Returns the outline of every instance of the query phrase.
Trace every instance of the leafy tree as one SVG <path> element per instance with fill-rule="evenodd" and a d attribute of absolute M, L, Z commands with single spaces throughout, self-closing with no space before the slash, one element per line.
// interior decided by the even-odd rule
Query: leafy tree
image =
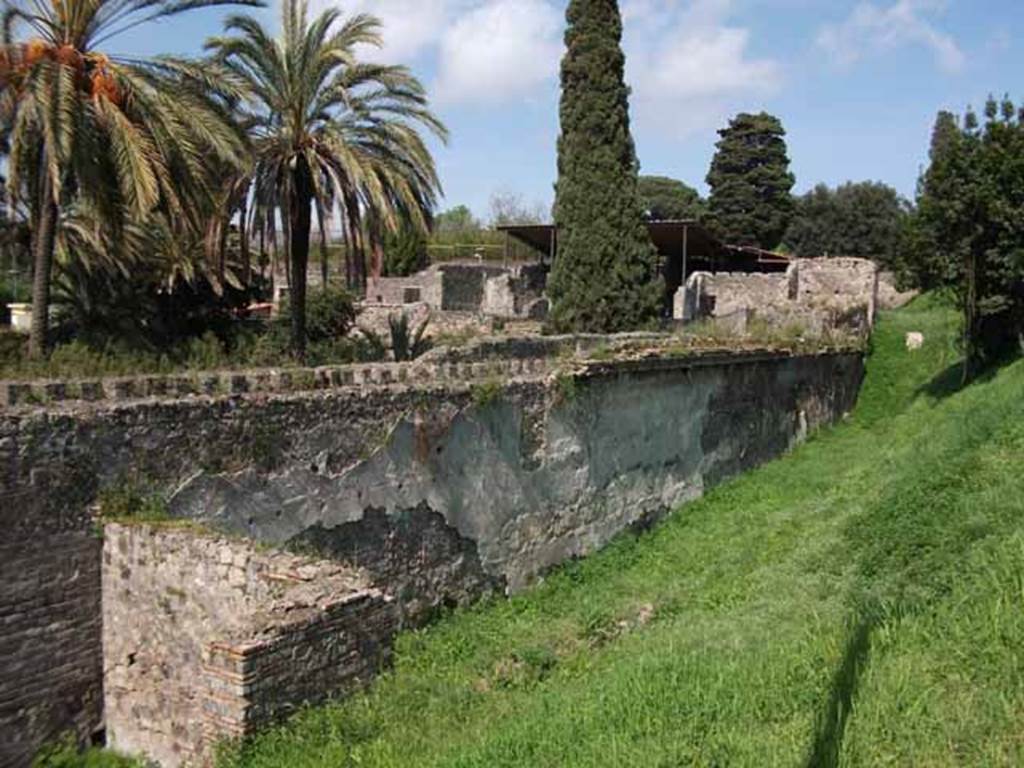
<path fill-rule="evenodd" d="M 473 232 L 480 229 L 480 224 L 466 205 L 460 205 L 442 212 L 435 217 L 434 231 L 438 233 L 460 233 Z"/>
<path fill-rule="evenodd" d="M 425 268 L 428 262 L 427 245 L 427 240 L 422 231 L 408 223 L 402 223 L 397 230 L 386 235 L 384 245 L 384 258 L 383 271 L 386 276 L 407 276 Z"/>
<path fill-rule="evenodd" d="M 55 245 L 61 216 L 76 201 L 84 202 L 110 230 L 119 230 L 127 217 L 144 217 L 157 209 L 167 212 L 178 228 L 199 228 L 194 202 L 209 200 L 215 192 L 209 169 L 211 164 L 240 165 L 244 145 L 224 111 L 207 98 L 207 88 L 215 85 L 212 74 L 182 61 L 166 58 L 151 60 L 112 58 L 97 48 L 125 30 L 198 8 L 229 4 L 260 5 L 254 0 L 71 0 L 43 4 L 34 0 L 6 0 L 3 13 L 3 46 L 0 57 L 0 123 L 11 126 L 7 187 L 11 196 L 21 200 L 31 210 L 34 272 L 32 294 L 33 312 L 29 354 L 40 357 L 47 350 L 49 308 Z"/>
<path fill-rule="evenodd" d="M 433 160 L 420 132 L 422 127 L 445 140 L 447 130 L 429 110 L 424 87 L 405 67 L 359 62 L 359 47 L 381 45 L 378 19 L 361 14 L 343 20 L 340 10 L 330 7 L 310 22 L 304 0 L 283 0 L 281 34 L 277 40 L 258 20 L 249 16 L 232 16 L 226 23 L 226 34 L 206 42 L 216 61 L 244 84 L 246 97 L 239 110 L 251 133 L 256 158 L 245 179 L 252 184 L 260 221 L 273 221 L 275 209 L 281 212 L 290 259 L 293 354 L 302 359 L 306 342 L 306 282 L 313 201 L 327 208 L 327 200 L 335 200 L 347 225 L 349 250 L 357 255 L 349 282 L 362 287 L 366 278 L 364 233 L 368 233 L 372 250 L 380 252 L 380 235 L 407 220 L 424 232 L 441 187 Z"/>
<path fill-rule="evenodd" d="M 796 200 L 795 212 L 784 241 L 791 252 L 797 256 L 807 258 L 823 256 L 852 256 L 871 259 L 887 267 L 893 267 L 898 259 L 903 231 L 910 206 L 893 188 L 881 183 L 866 182 L 856 183 L 848 182 L 833 190 L 822 183 Z"/>
<path fill-rule="evenodd" d="M 560 248 L 547 286 L 552 300 L 551 320 L 554 327 L 566 331 L 619 331 L 635 328 L 657 317 L 665 289 L 657 268 L 657 254 L 649 239 L 638 189 L 638 165 L 629 126 L 628 91 L 623 79 L 624 57 L 621 47 L 622 21 L 616 0 L 570 0 L 567 11 L 566 52 L 561 65 L 561 134 L 558 141 L 558 171 L 555 212 Z"/>
<path fill-rule="evenodd" d="M 908 238 L 910 270 L 927 286 L 949 286 L 956 292 L 964 315 L 965 379 L 1012 348 L 1024 349 L 1024 110 L 1020 111 L 1007 98 L 1000 103 L 992 99 L 986 104 L 983 124 L 970 110 L 959 123 L 942 113 L 933 132 L 931 163 L 920 182 L 917 207 Z"/>
<path fill-rule="evenodd" d="M 781 243 L 793 214 L 794 204 L 790 193 L 795 181 L 790 171 L 784 129 L 778 118 L 765 113 L 755 115 L 743 113 L 734 118 L 727 127 L 719 131 L 720 137 L 707 179 L 710 188 L 709 207 L 710 222 L 720 237 L 732 244 L 749 245 L 771 250 Z"/>
<path fill-rule="evenodd" d="M 676 220 L 701 220 L 707 215 L 706 202 L 702 199 L 697 191 L 683 182 L 672 178 L 656 176 L 640 176 L 638 190 L 647 219 L 655 221 Z"/>
<path fill-rule="evenodd" d="M 538 202 L 531 206 L 527 206 L 520 195 L 509 192 L 495 192 L 490 199 L 490 220 L 493 227 L 517 225 L 542 224 L 547 218 L 547 213 L 543 204 Z"/>

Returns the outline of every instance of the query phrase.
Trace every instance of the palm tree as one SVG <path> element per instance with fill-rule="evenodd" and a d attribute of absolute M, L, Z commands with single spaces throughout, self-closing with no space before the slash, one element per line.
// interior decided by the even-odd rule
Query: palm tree
<path fill-rule="evenodd" d="M 304 0 L 282 0 L 282 34 L 276 39 L 252 16 L 232 16 L 226 22 L 225 35 L 207 41 L 214 63 L 247 84 L 248 96 L 241 121 L 249 125 L 256 158 L 251 173 L 254 207 L 264 209 L 253 218 L 262 222 L 272 221 L 279 210 L 290 262 L 293 354 L 302 359 L 305 351 L 305 295 L 313 204 L 329 213 L 332 199 L 341 209 L 351 243 L 357 242 L 365 216 L 372 215 L 392 229 L 404 218 L 425 229 L 441 188 L 433 161 L 419 129 L 425 128 L 444 141 L 448 132 L 430 111 L 423 86 L 406 68 L 360 62 L 355 52 L 359 45 L 380 46 L 379 21 L 362 13 L 343 20 L 340 11 L 329 8 L 310 22 Z M 365 259 L 353 274 L 356 285 L 365 281 Z"/>
<path fill-rule="evenodd" d="M 46 354 L 51 277 L 56 236 L 62 211 L 73 201 L 81 201 L 115 232 L 131 217 L 142 218 L 160 207 L 179 225 L 203 226 L 197 219 L 204 205 L 192 206 L 191 200 L 209 200 L 213 192 L 207 166 L 211 159 L 236 167 L 246 151 L 243 137 L 233 128 L 226 107 L 212 102 L 205 94 L 216 85 L 223 93 L 230 85 L 211 82 L 209 73 L 184 61 L 167 58 L 146 60 L 110 57 L 97 48 L 127 29 L 195 9 L 226 4 L 258 6 L 257 0 L 5 0 L 3 15 L 3 44 L 0 50 L 0 121 L 11 125 L 8 191 L 26 202 L 32 213 L 34 279 L 30 355 Z"/>

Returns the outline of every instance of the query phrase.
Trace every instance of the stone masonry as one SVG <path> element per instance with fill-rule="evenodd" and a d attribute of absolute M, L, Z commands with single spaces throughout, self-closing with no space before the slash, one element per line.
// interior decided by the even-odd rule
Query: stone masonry
<path fill-rule="evenodd" d="M 816 336 L 836 331 L 866 336 L 873 324 L 878 305 L 879 268 L 869 260 L 850 258 L 795 259 L 785 273 L 694 273 L 676 294 L 673 313 L 676 319 L 688 321 L 710 319 L 742 331 L 756 318 L 778 327 L 786 325 L 801 326 Z"/>
<path fill-rule="evenodd" d="M 422 381 L 410 368 L 381 367 L 367 385 L 325 371 L 320 389 L 208 389 L 184 397 L 171 393 L 87 402 L 31 400 L 0 412 L 0 508 L 8 534 L 0 564 L 0 746 L 0 765 L 26 766 L 39 745 L 70 728 L 84 737 L 106 725 L 114 745 L 146 751 L 168 765 L 205 758 L 213 741 L 271 721 L 302 703 L 345 693 L 385 662 L 394 628 L 421 624 L 439 607 L 468 603 L 487 591 L 519 591 L 558 563 L 594 552 L 629 526 L 647 524 L 714 484 L 782 453 L 816 427 L 836 421 L 853 406 L 864 368 L 859 350 L 802 353 L 754 350 L 746 352 L 634 353 L 606 360 L 508 358 L 509 380 L 494 379 L 490 362 L 434 356 Z M 104 536 L 101 627 L 100 541 L 93 531 L 92 509 L 100 489 L 139 482 L 164 494 L 179 526 L 108 526 Z M 297 573 L 298 580 L 277 581 L 275 573 Z M 307 555 L 280 554 L 282 545 Z"/>
<path fill-rule="evenodd" d="M 251 542 L 228 539 L 186 527 L 108 524 L 105 529 L 103 560 L 103 628 L 105 716 L 109 744 L 124 752 L 146 755 L 165 767 L 208 761 L 218 740 L 245 735 L 290 713 L 302 705 L 343 693 L 367 681 L 388 659 L 397 621 L 392 602 L 369 584 L 364 574 L 340 564 L 256 549 Z"/>

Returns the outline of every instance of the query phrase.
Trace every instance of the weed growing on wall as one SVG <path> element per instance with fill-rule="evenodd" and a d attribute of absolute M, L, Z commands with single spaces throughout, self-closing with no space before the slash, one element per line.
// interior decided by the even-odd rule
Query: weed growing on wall
<path fill-rule="evenodd" d="M 127 479 L 106 487 L 99 492 L 97 499 L 100 519 L 104 521 L 131 522 L 165 522 L 171 520 L 167 503 L 163 495 L 155 491 L 145 483 L 132 479 Z"/>
<path fill-rule="evenodd" d="M 577 378 L 573 373 L 567 372 L 558 372 L 555 377 L 553 386 L 555 403 L 561 405 L 574 403 L 577 399 L 580 393 L 580 385 Z"/>
<path fill-rule="evenodd" d="M 493 404 L 499 400 L 501 396 L 503 388 L 501 382 L 495 379 L 491 379 L 484 382 L 472 385 L 471 395 L 474 405 L 480 408 L 486 407 Z"/>

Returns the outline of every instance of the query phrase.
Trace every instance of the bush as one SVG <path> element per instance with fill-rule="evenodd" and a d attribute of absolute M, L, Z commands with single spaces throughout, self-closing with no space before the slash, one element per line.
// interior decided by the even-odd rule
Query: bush
<path fill-rule="evenodd" d="M 312 344 L 344 338 L 354 325 L 356 316 L 353 296 L 346 289 L 333 285 L 329 285 L 321 290 L 309 292 L 306 302 L 307 343 Z M 271 323 L 270 334 L 274 336 L 283 336 L 286 345 L 290 340 L 291 306 L 286 300 L 281 306 L 279 314 Z"/>
<path fill-rule="evenodd" d="M 425 236 L 409 224 L 404 224 L 397 232 L 388 234 L 384 243 L 384 272 L 386 276 L 401 277 L 408 276 L 427 267 L 427 242 Z"/>
<path fill-rule="evenodd" d="M 430 347 L 430 343 L 425 334 L 430 320 L 429 315 L 418 328 L 412 330 L 409 316 L 404 313 L 388 316 L 391 345 L 395 361 L 399 362 L 413 360 L 425 353 Z"/>

